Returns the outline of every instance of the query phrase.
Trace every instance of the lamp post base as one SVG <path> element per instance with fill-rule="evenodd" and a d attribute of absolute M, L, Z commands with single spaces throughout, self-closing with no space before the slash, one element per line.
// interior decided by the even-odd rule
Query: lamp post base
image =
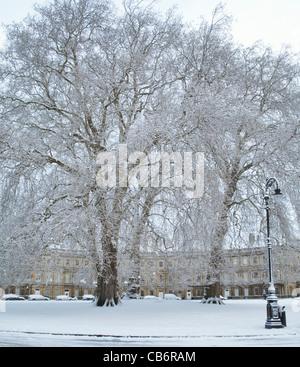
<path fill-rule="evenodd" d="M 280 307 L 278 304 L 278 299 L 276 295 L 275 294 L 275 289 L 273 290 L 270 286 L 269 291 L 269 295 L 267 298 L 267 319 L 265 324 L 265 328 L 269 329 L 274 328 L 283 328 L 284 326 L 281 319 L 280 314 Z"/>
<path fill-rule="evenodd" d="M 284 327 L 281 322 L 282 321 L 271 320 L 267 320 L 265 324 L 265 328 L 267 329 L 278 328 L 282 328 Z"/>

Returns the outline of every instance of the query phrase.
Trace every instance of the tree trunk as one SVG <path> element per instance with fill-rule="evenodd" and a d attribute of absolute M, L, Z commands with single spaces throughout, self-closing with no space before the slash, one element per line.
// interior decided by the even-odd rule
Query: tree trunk
<path fill-rule="evenodd" d="M 115 192 L 112 209 L 108 210 L 105 196 L 100 191 L 98 196 L 96 205 L 98 209 L 98 213 L 101 224 L 101 237 L 102 259 L 102 263 L 97 270 L 97 288 L 96 292 L 97 300 L 97 306 L 113 306 L 119 304 L 118 272 L 117 263 L 119 232 L 121 223 L 124 213 L 121 207 L 122 200 L 126 192 L 126 189 L 121 189 Z"/>
<path fill-rule="evenodd" d="M 207 296 L 208 298 L 215 297 L 219 297 L 221 294 L 221 277 L 223 261 L 222 250 L 222 246 L 221 243 L 218 247 L 218 245 L 213 249 L 211 254 L 209 270 L 208 279 L 208 283 L 212 282 L 207 290 Z"/>
<path fill-rule="evenodd" d="M 138 281 L 140 274 L 140 246 L 145 225 L 149 217 L 150 213 L 153 203 L 158 191 L 153 188 L 147 191 L 145 190 L 146 199 L 143 205 L 142 212 L 141 212 L 132 237 L 132 243 L 131 254 L 133 267 L 132 271 L 131 276 Z"/>
<path fill-rule="evenodd" d="M 211 283 L 207 291 L 208 297 L 219 297 L 221 294 L 221 281 L 224 259 L 223 251 L 223 247 L 224 239 L 227 233 L 228 229 L 228 214 L 232 204 L 232 199 L 234 194 L 236 190 L 236 180 L 232 180 L 228 186 L 224 196 L 222 211 L 217 219 L 216 229 L 214 237 L 213 247 L 211 253 L 209 270 L 208 279 L 208 283 L 212 282 Z"/>
<path fill-rule="evenodd" d="M 117 275 L 118 277 L 117 264 L 117 250 L 110 237 L 108 236 L 104 239 L 102 238 L 103 259 L 102 270 L 98 276 L 97 283 L 97 306 L 113 306 L 119 304 L 118 286 L 118 282 Z"/>

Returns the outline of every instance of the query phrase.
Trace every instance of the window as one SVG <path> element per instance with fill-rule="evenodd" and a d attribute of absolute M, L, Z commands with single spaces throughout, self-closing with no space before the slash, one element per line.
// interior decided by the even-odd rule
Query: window
<path fill-rule="evenodd" d="M 255 235 L 253 233 L 249 233 L 249 243 L 250 245 L 254 245 L 255 241 Z"/>
<path fill-rule="evenodd" d="M 163 267 L 164 266 L 163 261 L 159 261 L 159 267 Z"/>
<path fill-rule="evenodd" d="M 45 272 L 45 277 L 46 283 L 49 283 L 51 280 L 51 273 L 47 272 L 46 274 Z"/>
<path fill-rule="evenodd" d="M 248 264 L 248 259 L 249 258 L 245 257 L 243 259 L 243 264 L 246 265 Z"/>

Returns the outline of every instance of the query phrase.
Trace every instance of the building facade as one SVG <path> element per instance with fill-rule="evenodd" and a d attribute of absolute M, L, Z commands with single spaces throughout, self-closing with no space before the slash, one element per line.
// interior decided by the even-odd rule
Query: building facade
<path fill-rule="evenodd" d="M 25 275 L 23 281 L 14 286 L 6 287 L 6 293 L 15 293 L 27 297 L 31 294 L 38 294 L 54 299 L 58 296 L 63 295 L 80 298 L 86 294 L 93 294 L 95 289 L 94 274 L 92 263 L 84 254 L 77 251 L 54 250 L 49 252 L 38 261 L 34 259 L 34 268 Z"/>
<path fill-rule="evenodd" d="M 165 293 L 172 293 L 184 299 L 202 299 L 206 294 L 206 290 L 209 285 L 207 276 L 208 272 L 206 257 L 199 252 L 188 253 L 173 252 L 157 254 L 147 252 L 140 254 L 140 261 L 139 278 L 135 280 L 139 285 L 139 289 L 141 296 L 153 295 L 161 298 Z M 6 293 L 15 293 L 26 297 L 31 294 L 40 294 L 53 299 L 60 295 L 80 298 L 86 294 L 94 294 L 96 287 L 96 276 L 92 262 L 84 253 L 65 251 L 50 252 L 44 256 L 39 263 L 35 263 L 35 268 L 25 276 L 21 283 L 5 288 Z M 226 297 L 239 298 L 261 298 L 266 294 L 269 284 L 267 249 L 260 247 L 248 249 L 228 250 L 224 252 L 224 261 L 221 280 L 222 284 L 222 295 Z M 277 248 L 273 269 L 276 292 L 279 297 L 291 296 L 294 289 L 300 287 L 300 254 L 289 257 L 279 252 L 283 249 Z M 124 253 L 119 258 L 119 276 L 120 294 L 126 292 L 132 264 L 128 254 Z"/>
<path fill-rule="evenodd" d="M 159 297 L 167 293 L 172 293 L 184 299 L 202 299 L 206 294 L 206 289 L 209 287 L 207 262 L 205 256 L 199 252 L 192 253 L 173 253 L 158 255 L 147 253 L 141 255 L 140 276 L 138 280 L 140 287 L 141 296 L 153 295 Z M 255 248 L 246 248 L 235 250 L 228 250 L 224 252 L 224 262 L 221 276 L 222 292 L 222 296 L 233 298 L 260 298 L 266 296 L 269 283 L 267 249 L 263 247 L 257 247 Z M 283 248 L 279 247 L 276 252 L 273 263 L 273 275 L 275 283 L 276 292 L 279 297 L 288 297 L 292 295 L 293 290 L 300 287 L 300 254 L 289 257 L 281 253 Z M 126 290 L 126 285 L 127 277 L 124 277 L 120 283 Z"/>

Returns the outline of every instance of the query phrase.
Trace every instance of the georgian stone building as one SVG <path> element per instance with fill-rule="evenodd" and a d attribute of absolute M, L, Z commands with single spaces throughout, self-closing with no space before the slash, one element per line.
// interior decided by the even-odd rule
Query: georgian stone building
<path fill-rule="evenodd" d="M 202 299 L 208 286 L 207 277 L 207 258 L 200 252 L 172 252 L 156 254 L 157 253 L 140 253 L 140 275 L 136 282 L 138 283 L 141 296 L 152 295 L 160 297 L 167 293 L 172 293 L 184 299 Z M 6 293 L 16 293 L 26 297 L 30 294 L 40 294 L 53 299 L 59 295 L 66 295 L 80 299 L 85 294 L 94 294 L 96 286 L 96 277 L 91 260 L 82 252 L 60 250 L 50 252 L 42 258 L 39 262 L 35 262 L 35 267 L 23 277 L 22 281 L 5 289 Z M 263 247 L 255 247 L 224 251 L 224 266 L 222 276 L 222 295 L 226 297 L 239 298 L 257 298 L 265 296 L 268 286 L 268 268 L 267 249 Z M 293 290 L 300 287 L 300 254 L 288 256 L 284 247 L 278 246 L 274 252 L 273 271 L 275 285 L 278 296 L 290 296 Z M 126 290 L 130 276 L 132 263 L 127 253 L 123 253 L 119 260 L 119 276 L 120 294 Z"/>
<path fill-rule="evenodd" d="M 181 298 L 190 299 L 202 299 L 206 292 L 208 286 L 207 275 L 208 271 L 206 257 L 199 252 L 185 253 L 171 252 L 167 254 L 156 255 L 152 253 L 145 253 L 141 254 L 140 277 L 138 280 L 141 296 L 152 295 L 159 297 L 167 293 L 173 293 Z M 267 251 L 266 247 L 256 247 L 233 250 L 227 250 L 224 254 L 224 267 L 221 280 L 222 284 L 222 295 L 226 297 L 239 298 L 256 298 L 263 297 L 267 292 L 269 281 Z M 300 254 L 289 257 L 282 253 L 285 249 L 278 246 L 273 257 L 273 274 L 277 296 L 290 296 L 294 288 L 299 288 L 300 284 Z M 120 284 L 125 291 L 128 275 L 123 274 Z M 119 270 L 122 274 L 122 263 Z"/>
<path fill-rule="evenodd" d="M 31 294 L 40 294 L 54 300 L 58 295 L 66 295 L 70 297 L 77 297 L 80 299 L 83 295 L 94 293 L 95 287 L 95 277 L 91 262 L 84 254 L 79 251 L 68 251 L 59 249 L 59 250 L 50 251 L 39 260 L 35 259 L 33 269 L 25 274 L 21 282 L 19 281 L 16 285 L 5 288 L 6 293 L 15 293 L 26 297 Z"/>

